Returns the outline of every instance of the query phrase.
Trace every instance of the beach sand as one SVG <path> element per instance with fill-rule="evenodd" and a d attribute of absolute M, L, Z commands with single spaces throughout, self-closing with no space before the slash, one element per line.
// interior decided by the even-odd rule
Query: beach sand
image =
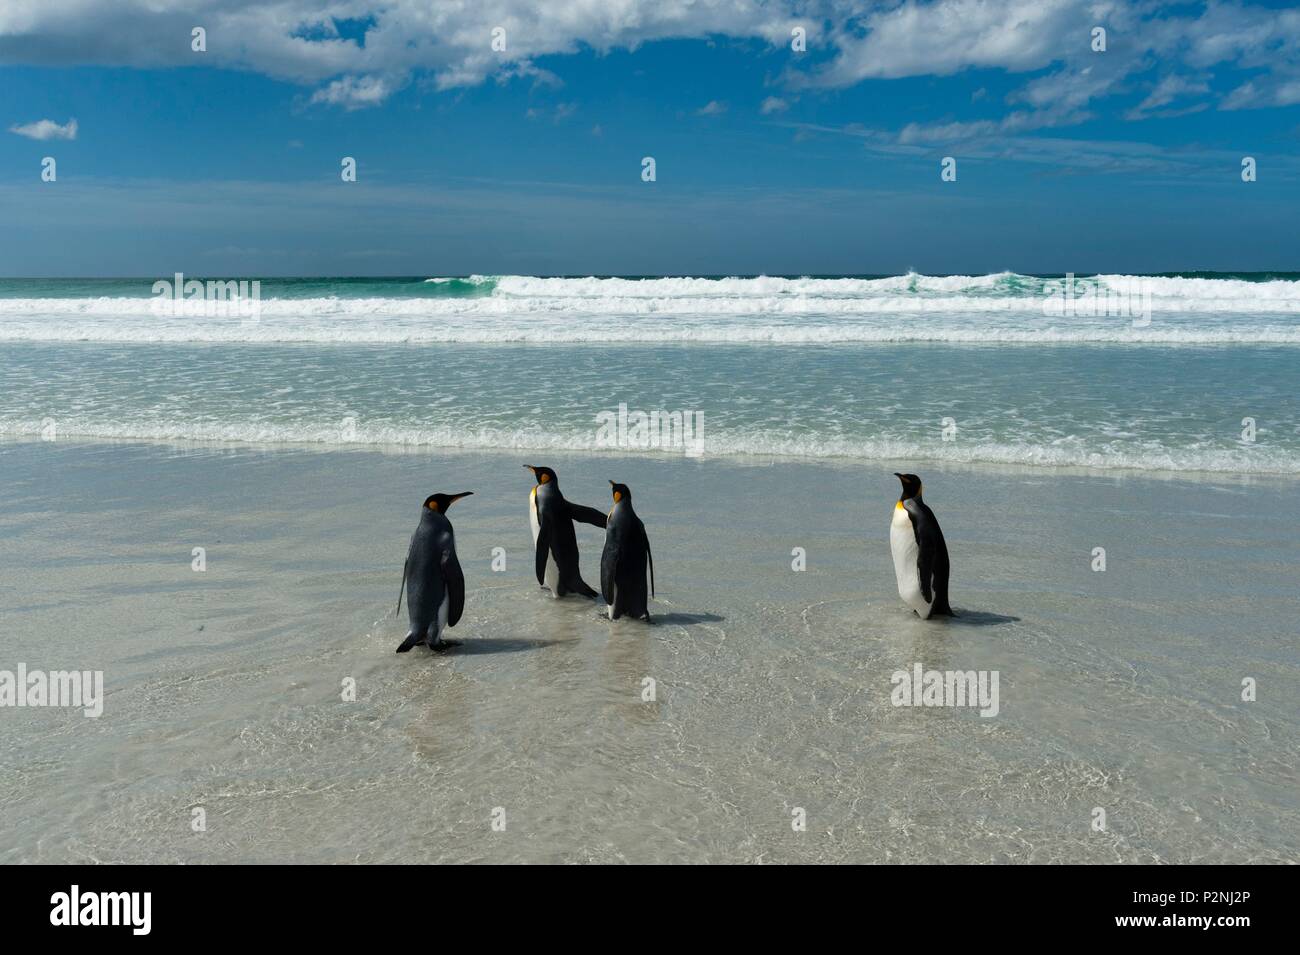
<path fill-rule="evenodd" d="M 831 463 L 616 455 L 457 453 L 12 441 L 0 444 L 0 601 L 5 637 L 0 669 L 103 669 L 107 696 L 100 719 L 59 708 L 0 709 L 0 862 L 1300 862 L 1300 668 L 1296 648 L 1299 501 L 1294 480 L 926 465 L 915 462 Z M 657 624 L 604 620 L 590 600 L 552 600 L 533 579 L 524 463 L 554 466 L 569 499 L 604 508 L 610 478 L 629 484 L 655 550 Z M 407 542 L 427 493 L 476 491 L 450 511 L 468 592 L 453 651 L 394 654 L 407 622 L 393 614 Z M 954 621 L 920 621 L 896 597 L 888 540 L 898 469 L 920 472 L 952 553 Z M 891 705 L 891 675 L 919 663 L 926 669 L 999 672 L 999 712 Z M 597 586 L 602 531 L 579 525 L 585 578 Z M 807 571 L 792 571 L 792 548 L 806 548 Z M 1106 571 L 1092 571 L 1093 548 L 1106 548 Z M 1258 700 L 1242 702 L 1246 677 L 1257 680 Z M 206 571 L 192 570 L 193 548 L 206 548 Z M 506 570 L 492 571 L 493 548 L 505 548 Z M 191 827 L 200 806 L 207 830 Z"/>

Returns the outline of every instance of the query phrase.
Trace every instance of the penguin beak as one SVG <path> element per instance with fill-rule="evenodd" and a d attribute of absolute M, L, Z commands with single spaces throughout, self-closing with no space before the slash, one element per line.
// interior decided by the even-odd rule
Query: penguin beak
<path fill-rule="evenodd" d="M 608 483 L 612 486 L 614 486 L 616 482 L 609 480 Z"/>
<path fill-rule="evenodd" d="M 468 496 L 472 496 L 474 492 L 470 491 L 471 492 L 462 492 L 451 497 L 451 501 L 456 501 Z"/>
<path fill-rule="evenodd" d="M 528 465 L 524 465 L 523 467 L 535 473 L 536 473 L 536 468 L 533 466 Z"/>

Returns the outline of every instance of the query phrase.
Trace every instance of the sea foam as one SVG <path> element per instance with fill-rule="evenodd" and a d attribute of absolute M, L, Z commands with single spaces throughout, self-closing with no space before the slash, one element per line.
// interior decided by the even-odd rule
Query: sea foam
<path fill-rule="evenodd" d="M 1151 321 L 1133 322 L 1128 314 L 1092 314 L 1088 308 L 1060 312 L 1062 280 L 1000 273 L 982 276 L 928 276 L 912 274 L 882 278 L 557 278 L 518 276 L 478 276 L 428 279 L 416 286 L 448 290 L 448 295 L 263 296 L 257 321 L 157 316 L 150 297 L 0 298 L 0 341 L 335 343 L 527 342 L 532 343 L 657 342 L 810 344 L 900 342 L 1207 345 L 1300 343 L 1300 282 L 1109 275 L 1076 281 L 1084 294 L 1140 290 Z"/>

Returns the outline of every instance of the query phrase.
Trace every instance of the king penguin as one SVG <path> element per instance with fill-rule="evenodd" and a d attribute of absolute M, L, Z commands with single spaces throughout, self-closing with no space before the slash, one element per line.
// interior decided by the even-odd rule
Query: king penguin
<path fill-rule="evenodd" d="M 613 504 L 607 516 L 607 530 L 601 565 L 601 590 L 607 605 L 609 620 L 616 620 L 624 614 L 650 622 L 651 618 L 647 606 L 647 568 L 649 575 L 649 594 L 654 595 L 653 561 L 644 525 L 633 509 L 630 491 L 627 486 L 610 480 Z"/>
<path fill-rule="evenodd" d="M 899 595 L 923 620 L 935 616 L 955 616 L 949 604 L 948 591 L 950 565 L 945 541 L 937 519 L 922 499 L 922 481 L 917 475 L 895 473 L 902 483 L 902 492 L 893 512 L 890 539 Z"/>
<path fill-rule="evenodd" d="M 402 653 L 421 643 L 438 650 L 444 647 L 442 632 L 459 621 L 464 607 L 464 576 L 456 555 L 453 529 L 445 513 L 453 502 L 474 492 L 463 492 L 455 495 L 437 494 L 429 496 L 422 506 L 420 522 L 412 536 L 405 564 L 397 608 L 400 613 L 403 588 L 406 592 L 410 626 L 408 634 L 396 652 Z"/>
<path fill-rule="evenodd" d="M 570 503 L 561 494 L 555 472 L 550 468 L 524 465 L 535 474 L 537 483 L 530 493 L 530 520 L 535 550 L 535 571 L 539 585 L 550 589 L 554 597 L 558 598 L 572 592 L 594 599 L 598 595 L 580 576 L 579 555 L 573 521 L 579 521 L 603 528 L 607 525 L 605 514 L 592 508 Z"/>

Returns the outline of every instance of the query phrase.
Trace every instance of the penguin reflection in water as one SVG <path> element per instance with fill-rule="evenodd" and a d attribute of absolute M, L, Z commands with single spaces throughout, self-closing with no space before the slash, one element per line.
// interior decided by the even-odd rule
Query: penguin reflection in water
<path fill-rule="evenodd" d="M 625 615 L 651 622 L 647 604 L 647 570 L 649 577 L 649 596 L 654 595 L 653 564 L 649 543 L 643 523 L 633 510 L 630 490 L 627 486 L 610 480 L 613 505 L 607 516 L 607 534 L 601 562 L 601 590 L 607 605 L 609 620 L 615 620 Z"/>
<path fill-rule="evenodd" d="M 592 508 L 574 504 L 566 500 L 560 491 L 556 474 L 551 468 L 525 465 L 535 476 L 536 484 L 530 493 L 530 522 L 535 548 L 535 571 L 539 585 L 550 589 L 554 597 L 558 598 L 572 592 L 594 599 L 598 594 L 580 576 L 579 555 L 573 521 L 578 521 L 602 528 L 606 527 L 606 515 Z"/>
<path fill-rule="evenodd" d="M 443 630 L 458 623 L 463 611 L 465 588 L 463 573 L 456 555 L 453 528 L 446 516 L 446 511 L 452 503 L 474 492 L 463 492 L 455 495 L 437 494 L 429 496 L 422 507 L 420 522 L 412 537 L 405 564 L 397 608 L 400 613 L 403 588 L 406 592 L 410 626 L 408 634 L 396 652 L 402 653 L 422 644 L 436 650 L 452 645 L 442 640 Z"/>
<path fill-rule="evenodd" d="M 944 538 L 938 522 L 930 508 L 922 501 L 922 482 L 917 475 L 895 473 L 902 483 L 902 491 L 893 513 L 890 538 L 899 595 L 923 620 L 935 616 L 955 616 L 948 600 L 949 558 Z"/>

